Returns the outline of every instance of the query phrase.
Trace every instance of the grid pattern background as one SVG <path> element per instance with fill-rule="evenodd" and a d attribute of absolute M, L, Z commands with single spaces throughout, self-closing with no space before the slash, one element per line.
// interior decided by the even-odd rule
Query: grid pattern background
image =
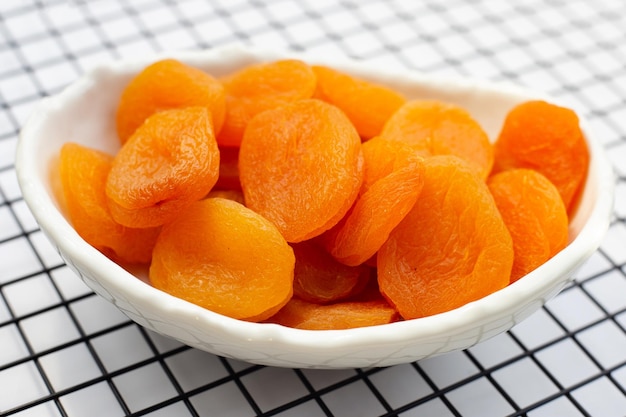
<path fill-rule="evenodd" d="M 531 0 L 520 2 L 469 0 L 201 0 L 1 0 L 0 5 L 0 416 L 248 416 L 520 416 L 626 416 L 626 2 L 619 0 Z M 429 73 L 445 73 L 516 82 L 569 101 L 583 112 L 608 152 L 617 176 L 614 216 L 604 244 L 576 274 L 574 282 L 538 312 L 512 330 L 467 350 L 413 363 L 386 368 L 324 371 L 282 369 L 251 365 L 197 351 L 139 327 L 94 294 L 67 268 L 45 239 L 21 197 L 13 163 L 19 129 L 40 97 L 55 94 L 96 63 L 166 50 L 209 48 L 234 42 L 351 57 Z"/>

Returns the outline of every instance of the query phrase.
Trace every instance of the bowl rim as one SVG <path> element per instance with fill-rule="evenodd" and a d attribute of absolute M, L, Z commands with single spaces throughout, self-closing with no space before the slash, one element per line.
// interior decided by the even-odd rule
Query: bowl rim
<path fill-rule="evenodd" d="M 43 136 L 37 134 L 46 121 L 63 108 L 64 101 L 73 95 L 80 94 L 87 84 L 94 82 L 103 73 L 119 71 L 120 65 L 128 70 L 165 57 L 173 57 L 195 65 L 208 60 L 216 61 L 238 57 L 244 60 L 267 60 L 290 57 L 304 60 L 308 62 L 332 65 L 364 75 L 373 75 L 387 79 L 401 78 L 412 82 L 431 83 L 451 89 L 464 88 L 495 90 L 524 97 L 546 97 L 543 93 L 516 86 L 471 78 L 419 73 L 410 74 L 407 70 L 397 70 L 348 59 L 338 60 L 312 54 L 234 46 L 209 50 L 156 54 L 132 61 L 115 61 L 102 64 L 87 72 L 59 94 L 42 99 L 20 131 L 16 152 L 15 165 L 19 184 L 24 199 L 41 229 L 71 260 L 92 268 L 107 285 L 124 294 L 136 309 L 153 308 L 157 302 L 159 309 L 177 321 L 200 330 L 219 331 L 245 343 L 263 343 L 284 348 L 288 346 L 295 351 L 306 349 L 341 351 L 364 350 L 383 345 L 394 345 L 400 342 L 417 344 L 443 333 L 457 332 L 511 309 L 511 300 L 524 301 L 561 281 L 564 286 L 570 278 L 563 279 L 563 271 L 569 275 L 596 251 L 609 225 L 613 207 L 614 173 L 602 147 L 581 115 L 581 124 L 591 155 L 587 187 L 594 185 L 595 200 L 591 204 L 588 220 L 574 239 L 548 262 L 518 281 L 488 296 L 455 309 L 432 316 L 382 325 L 344 330 L 302 330 L 269 323 L 250 323 L 221 315 L 165 293 L 136 278 L 83 240 L 72 227 L 57 207 L 38 174 L 37 147 Z"/>

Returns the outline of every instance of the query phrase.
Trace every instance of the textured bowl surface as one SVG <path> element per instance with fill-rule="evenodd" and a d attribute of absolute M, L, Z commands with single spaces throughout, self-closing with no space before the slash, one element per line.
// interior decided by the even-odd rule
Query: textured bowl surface
<path fill-rule="evenodd" d="M 16 157 L 18 179 L 25 200 L 41 228 L 70 267 L 98 294 L 112 303 L 131 319 L 147 328 L 192 346 L 215 354 L 260 364 L 289 367 L 338 368 L 385 366 L 412 361 L 469 347 L 507 330 L 527 317 L 559 292 L 569 281 L 573 272 L 597 249 L 608 227 L 612 210 L 614 179 L 601 147 L 582 120 L 582 124 L 591 152 L 591 164 L 582 200 L 570 227 L 571 239 L 568 246 L 547 263 L 512 285 L 487 297 L 451 311 L 425 318 L 372 327 L 337 331 L 306 331 L 287 328 L 278 325 L 249 323 L 222 316 L 161 292 L 112 262 L 80 238 L 61 211 L 51 191 L 50 166 L 64 142 L 72 141 L 113 153 L 119 148 L 114 128 L 114 111 L 121 91 L 131 77 L 149 63 L 166 56 L 155 56 L 134 62 L 112 62 L 90 72 L 56 96 L 42 100 L 22 130 Z M 542 94 L 513 86 L 494 84 L 473 80 L 440 77 L 386 69 L 351 61 L 327 61 L 324 57 L 232 48 L 168 55 L 219 76 L 251 63 L 289 57 L 301 58 L 307 62 L 326 64 L 358 76 L 386 84 L 402 92 L 409 98 L 425 98 L 449 101 L 463 106 L 480 122 L 493 140 L 498 133 L 505 115 L 514 104 L 524 100 L 538 98 L 551 100 Z"/>

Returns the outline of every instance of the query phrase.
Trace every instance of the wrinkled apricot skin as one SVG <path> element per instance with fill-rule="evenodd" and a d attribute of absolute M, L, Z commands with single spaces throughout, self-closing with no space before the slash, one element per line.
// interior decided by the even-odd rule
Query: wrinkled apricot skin
<path fill-rule="evenodd" d="M 147 118 L 157 112 L 170 109 L 198 106 L 206 107 L 210 112 L 215 133 L 220 131 L 225 115 L 225 93 L 224 88 L 218 80 L 205 72 L 173 59 L 164 59 L 146 67 L 132 79 L 122 92 L 116 113 L 116 127 L 120 140 L 123 144 Z"/>
<path fill-rule="evenodd" d="M 275 315 L 267 321 L 298 329 L 311 330 L 339 330 L 387 324 L 398 320 L 398 313 L 386 301 L 382 300 L 356 302 L 342 302 L 326 305 L 311 303 L 294 298 Z"/>
<path fill-rule="evenodd" d="M 408 214 L 394 230 L 378 252 L 377 261 L 380 291 L 399 312 L 404 319 L 418 318 L 451 310 L 490 294 L 508 285 L 513 261 L 513 246 L 511 238 L 486 184 L 468 164 L 455 156 L 434 156 L 424 160 L 424 186 L 416 203 Z"/>
<path fill-rule="evenodd" d="M 354 296 L 363 290 L 369 279 L 369 270 L 363 266 L 347 266 L 337 261 L 318 245 L 310 240 L 298 243 L 291 244 L 296 258 L 294 274 L 294 296 L 309 302 L 323 304 L 334 302 Z"/>
<path fill-rule="evenodd" d="M 117 263 L 134 264 L 145 264 L 150 262 L 153 247 L 159 232 L 159 228 L 138 229 L 125 227 L 115 222 L 108 209 L 105 192 L 106 179 L 112 166 L 113 156 L 75 143 L 68 142 L 62 147 L 58 163 L 58 172 L 60 179 L 62 196 L 58 199 L 64 202 L 63 206 L 74 228 L 83 239 Z"/>
<path fill-rule="evenodd" d="M 546 177 L 536 171 L 528 169 L 512 169 L 495 175 L 489 178 L 488 185 L 498 208 L 512 237 L 514 250 L 514 259 L 511 276 L 511 284 L 547 261 L 566 246 L 568 241 L 568 217 L 566 209 L 558 190 Z"/>
<path fill-rule="evenodd" d="M 330 254 L 347 265 L 355 266 L 364 263 L 375 254 L 385 241 L 393 229 L 405 216 L 417 200 L 423 184 L 422 170 L 422 158 L 413 148 L 401 142 L 389 141 L 379 136 L 362 144 L 364 159 L 364 179 L 359 196 L 351 209 L 339 223 L 323 235 L 325 245 Z"/>
<path fill-rule="evenodd" d="M 316 87 L 316 77 L 309 65 L 299 60 L 291 59 L 286 59 L 248 66 L 222 79 L 226 94 L 226 114 L 223 127 L 217 138 L 219 145 L 225 147 L 238 147 L 241 142 L 245 128 L 250 120 L 258 113 L 298 100 L 311 98 Z"/>
<path fill-rule="evenodd" d="M 269 318 L 285 305 L 292 296 L 295 258 L 292 250 L 276 228 L 267 220 L 236 202 L 221 198 L 209 198 L 194 203 L 171 222 L 163 226 L 162 231 L 155 245 L 149 274 L 152 285 L 168 293 L 223 315 L 249 321 L 259 321 Z"/>
<path fill-rule="evenodd" d="M 216 182 L 219 175 L 219 152 L 212 128 L 210 115 L 205 107 L 191 107 L 190 108 L 169 110 L 154 114 L 136 131 L 116 155 L 106 185 L 106 193 L 111 213 L 116 221 L 128 227 L 152 227 L 161 225 L 173 219 L 180 211 L 191 203 L 206 196 Z"/>
<path fill-rule="evenodd" d="M 362 138 L 366 140 L 379 135 L 386 121 L 406 100 L 401 94 L 385 86 L 355 77 L 326 66 L 316 65 L 312 66 L 317 78 L 317 87 L 314 97 L 330 103 L 344 111 L 353 124 Z"/>
<path fill-rule="evenodd" d="M 409 144 L 425 155 L 453 155 L 463 159 L 476 169 L 481 177 L 485 179 L 491 171 L 494 161 L 494 150 L 487 134 L 476 120 L 464 109 L 453 104 L 436 101 L 413 100 L 406 103 L 395 112 L 387 121 L 381 133 L 386 139 L 401 141 Z"/>
<path fill-rule="evenodd" d="M 578 116 L 570 109 L 543 101 L 529 101 L 517 105 L 507 114 L 501 131 L 495 143 L 495 158 L 494 173 L 513 168 L 528 168 L 538 171 L 551 181 L 559 191 L 570 216 L 574 210 L 577 196 L 581 193 L 588 170 L 589 160 L 589 151 L 579 124 Z"/>
<path fill-rule="evenodd" d="M 239 172 L 246 205 L 274 223 L 289 242 L 299 242 L 319 235 L 337 223 L 346 213 L 356 198 L 363 178 L 363 158 L 359 136 L 347 117 L 337 108 L 319 100 L 309 99 L 295 102 L 261 113 L 251 120 L 244 134 L 239 155 Z"/>
<path fill-rule="evenodd" d="M 241 190 L 221 189 L 212 189 L 207 196 L 207 198 L 213 198 L 218 197 L 225 198 L 230 200 L 235 201 L 245 206 L 245 202 L 243 194 Z"/>

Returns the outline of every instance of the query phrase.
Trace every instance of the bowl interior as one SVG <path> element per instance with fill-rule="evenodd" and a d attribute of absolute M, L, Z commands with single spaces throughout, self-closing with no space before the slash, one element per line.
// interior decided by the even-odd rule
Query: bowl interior
<path fill-rule="evenodd" d="M 584 192 L 570 226 L 570 244 L 550 261 L 514 284 L 485 298 L 449 312 L 426 318 L 355 330 L 313 332 L 285 328 L 277 325 L 247 323 L 221 316 L 158 291 L 107 259 L 78 236 L 62 213 L 59 203 L 54 197 L 50 171 L 63 143 L 72 141 L 111 153 L 120 148 L 114 127 L 115 109 L 122 90 L 131 77 L 149 63 L 162 57 L 156 56 L 142 61 L 107 64 L 88 73 L 57 96 L 43 100 L 22 130 L 16 160 L 18 178 L 25 200 L 42 229 L 67 262 L 93 290 L 110 301 L 137 323 L 190 345 L 217 354 L 257 363 L 280 366 L 332 368 L 393 365 L 468 347 L 508 329 L 532 313 L 564 287 L 572 273 L 596 250 L 608 226 L 612 206 L 613 176 L 603 151 L 584 122 L 582 126 L 591 151 L 591 164 Z M 169 55 L 219 76 L 251 63 L 287 57 L 298 57 L 310 63 L 326 64 L 361 77 L 391 86 L 411 98 L 443 100 L 461 105 L 481 123 L 493 141 L 497 137 L 505 115 L 515 104 L 528 99 L 550 99 L 542 94 L 517 87 L 472 80 L 446 78 L 403 71 L 392 71 L 351 61 L 327 62 L 321 57 L 235 48 Z M 138 272 L 135 276 L 145 278 Z"/>

